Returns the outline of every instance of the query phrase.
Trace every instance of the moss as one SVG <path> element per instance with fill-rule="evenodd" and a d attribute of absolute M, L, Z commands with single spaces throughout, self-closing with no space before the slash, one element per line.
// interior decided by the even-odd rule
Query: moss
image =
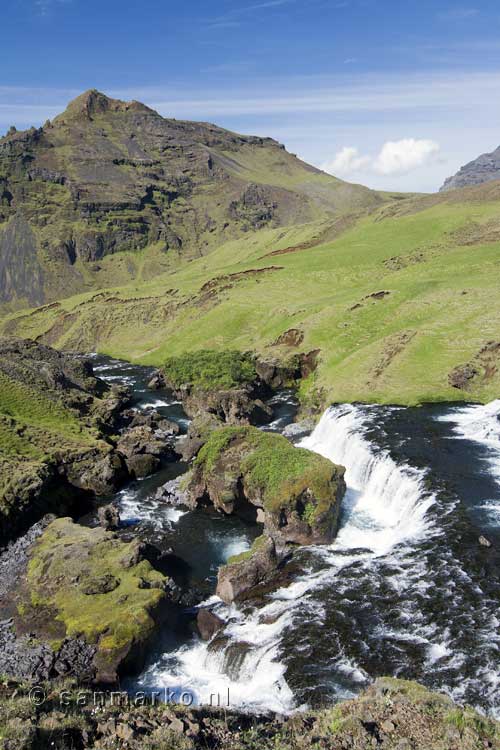
<path fill-rule="evenodd" d="M 253 555 L 264 547 L 266 546 L 267 538 L 264 534 L 255 539 L 250 549 L 242 552 L 236 555 L 231 556 L 227 561 L 227 565 L 232 565 L 241 563 L 251 559 Z"/>
<path fill-rule="evenodd" d="M 247 427 L 236 427 L 228 426 L 212 432 L 207 441 L 201 448 L 195 461 L 195 465 L 202 466 L 205 471 L 211 473 L 214 469 L 216 464 L 223 452 L 237 436 L 245 437 L 248 433 Z"/>
<path fill-rule="evenodd" d="M 228 465 L 233 459 L 238 463 L 246 488 L 262 498 L 264 508 L 273 513 L 285 506 L 293 504 L 308 487 L 313 494 L 316 501 L 307 511 L 309 520 L 313 521 L 331 505 L 335 482 L 342 476 L 342 470 L 327 459 L 306 449 L 294 447 L 286 438 L 277 434 L 264 432 L 252 426 L 234 427 L 229 426 L 213 432 L 199 453 L 195 463 L 204 473 L 211 474 L 217 469 L 219 460 L 227 451 Z"/>
<path fill-rule="evenodd" d="M 186 384 L 201 390 L 221 389 L 231 389 L 252 381 L 256 378 L 256 374 L 253 355 L 236 351 L 199 350 L 201 351 L 189 352 L 179 357 L 171 357 L 165 361 L 162 369 L 168 382 L 176 389 Z"/>
<path fill-rule="evenodd" d="M 144 560 L 135 564 L 136 543 L 125 544 L 101 529 L 88 529 L 63 518 L 53 522 L 37 542 L 28 567 L 28 584 L 32 606 L 47 607 L 56 613 L 56 619 L 63 623 L 68 636 L 84 636 L 88 642 L 96 644 L 100 655 L 112 660 L 119 650 L 145 639 L 155 627 L 151 612 L 164 597 L 165 577 Z M 111 577 L 116 579 L 114 588 L 104 585 L 99 594 L 99 583 Z"/>

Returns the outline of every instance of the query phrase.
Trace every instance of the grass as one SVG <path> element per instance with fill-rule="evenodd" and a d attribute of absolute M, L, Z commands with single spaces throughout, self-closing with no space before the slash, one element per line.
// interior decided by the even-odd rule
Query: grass
<path fill-rule="evenodd" d="M 229 351 L 200 350 L 186 353 L 177 357 L 169 357 L 162 366 L 162 370 L 170 386 L 177 388 L 187 385 L 195 389 L 207 390 L 214 389 L 232 389 L 257 378 L 252 354 Z"/>
<path fill-rule="evenodd" d="M 251 559 L 253 555 L 261 549 L 265 547 L 268 537 L 263 534 L 255 539 L 251 547 L 251 548 L 236 555 L 231 556 L 227 561 L 226 565 L 233 565 L 241 563 Z"/>
<path fill-rule="evenodd" d="M 254 351 L 267 356 L 289 356 L 291 347 L 273 345 L 279 335 L 293 327 L 305 332 L 300 351 L 320 350 L 318 371 L 304 383 L 300 392 L 305 401 L 320 407 L 332 402 L 353 401 L 412 404 L 441 400 L 486 402 L 496 397 L 500 386 L 500 366 L 482 370 L 467 392 L 450 386 L 447 375 L 456 367 L 475 359 L 486 342 L 498 340 L 500 325 L 500 243 L 478 235 L 473 244 L 463 244 L 459 234 L 472 224 L 484 227 L 498 220 L 498 198 L 490 186 L 471 193 L 445 194 L 436 198 L 409 198 L 374 211 L 331 240 L 320 240 L 327 235 L 325 219 L 283 229 L 266 229 L 226 243 L 204 257 L 180 265 L 177 270 L 151 280 L 110 289 L 98 298 L 89 293 L 62 301 L 59 307 L 10 316 L 4 325 L 21 335 L 48 335 L 58 346 L 103 352 L 147 364 L 162 365 L 168 358 L 202 350 Z M 201 287 L 212 280 L 214 293 L 205 296 Z M 301 246 L 297 251 L 274 255 L 268 253 Z M 390 292 L 382 297 L 370 296 L 382 291 Z"/>
<path fill-rule="evenodd" d="M 336 495 L 336 485 L 340 476 L 339 469 L 327 459 L 303 448 L 296 448 L 287 439 L 280 435 L 261 431 L 253 427 L 225 427 L 211 433 L 210 437 L 200 451 L 195 461 L 195 466 L 203 472 L 208 474 L 225 470 L 219 463 L 220 459 L 236 458 L 247 491 L 262 498 L 264 508 L 271 513 L 275 513 L 285 506 L 292 506 L 307 488 L 311 489 L 316 502 L 307 510 L 308 522 L 313 523 L 320 514 L 328 509 Z"/>

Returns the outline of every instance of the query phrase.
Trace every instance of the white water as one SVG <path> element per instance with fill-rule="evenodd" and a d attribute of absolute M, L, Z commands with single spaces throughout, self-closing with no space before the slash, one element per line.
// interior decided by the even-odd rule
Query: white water
<path fill-rule="evenodd" d="M 457 438 L 472 441 L 481 445 L 488 451 L 486 462 L 490 473 L 500 487 L 500 399 L 485 405 L 477 405 L 455 408 L 447 415 L 440 417 L 440 421 L 454 423 L 454 432 Z M 500 502 L 496 499 L 486 500 L 482 507 L 486 512 L 491 522 L 500 525 Z"/>
<path fill-rule="evenodd" d="M 121 520 L 127 522 L 136 522 L 140 520 L 146 520 L 158 522 L 159 516 L 169 526 L 176 523 L 180 518 L 188 512 L 187 510 L 182 510 L 176 507 L 168 507 L 162 499 L 157 501 L 152 498 L 148 498 L 147 503 L 139 497 L 136 488 L 126 488 L 118 493 Z M 135 480 L 139 483 L 142 480 Z"/>
<path fill-rule="evenodd" d="M 339 533 L 334 546 L 338 548 L 366 548 L 379 555 L 385 554 L 399 543 L 422 536 L 428 529 L 427 511 L 435 498 L 424 493 L 423 474 L 407 466 L 398 466 L 386 452 L 375 450 L 362 434 L 366 425 L 366 414 L 356 406 L 345 405 L 327 410 L 313 433 L 301 442 L 300 446 L 316 452 L 336 463 L 346 467 L 345 479 L 348 488 L 344 502 L 344 514 L 347 518 Z"/>
<path fill-rule="evenodd" d="M 370 560 L 394 553 L 398 548 L 428 533 L 432 527 L 425 515 L 435 499 L 424 491 L 422 474 L 406 466 L 398 466 L 388 454 L 375 449 L 363 435 L 367 419 L 366 412 L 354 406 L 347 405 L 330 409 L 325 413 L 311 436 L 302 441 L 301 445 L 346 466 L 347 491 L 343 506 L 343 519 L 337 539 L 331 547 L 313 548 L 323 564 L 321 570 L 307 572 L 292 584 L 275 592 L 264 606 L 249 612 L 234 606 L 228 607 L 218 602 L 215 610 L 229 622 L 223 633 L 228 642 L 215 647 L 197 640 L 162 659 L 143 675 L 141 684 L 179 686 L 192 691 L 198 701 L 205 702 L 211 693 L 230 694 L 231 705 L 246 709 L 288 712 L 297 707 L 285 677 L 286 667 L 282 660 L 281 642 L 285 633 L 294 627 L 294 618 L 303 616 L 304 608 L 309 616 L 321 621 L 322 605 L 310 596 L 311 592 L 327 585 L 336 585 L 336 579 L 345 567 L 360 559 L 370 565 Z M 336 671 L 349 675 L 351 681 L 361 684 L 367 683 L 368 675 L 348 657 L 340 653 L 336 661 Z M 234 666 L 234 649 L 239 651 L 237 667 Z M 429 647 L 437 655 L 437 646 L 429 641 Z"/>

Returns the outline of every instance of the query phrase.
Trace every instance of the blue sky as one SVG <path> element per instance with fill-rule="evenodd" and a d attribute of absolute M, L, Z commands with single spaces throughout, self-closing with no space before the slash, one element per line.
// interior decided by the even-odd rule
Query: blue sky
<path fill-rule="evenodd" d="M 60 112 L 71 97 L 92 86 L 117 97 L 141 99 L 168 117 L 208 120 L 241 132 L 274 136 L 303 158 L 351 180 L 383 188 L 407 190 L 434 190 L 463 163 L 500 145 L 500 5 L 492 0 L 464 3 L 439 0 L 231 0 L 175 0 L 2 0 L 0 35 L 0 133 L 14 123 L 18 128 L 40 123 Z"/>

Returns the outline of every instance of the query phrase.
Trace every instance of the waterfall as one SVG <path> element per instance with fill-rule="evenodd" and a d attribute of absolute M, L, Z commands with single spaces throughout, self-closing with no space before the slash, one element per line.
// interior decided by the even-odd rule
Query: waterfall
<path fill-rule="evenodd" d="M 385 554 L 398 543 L 421 537 L 429 526 L 426 515 L 435 498 L 424 491 L 423 473 L 404 465 L 397 465 L 387 452 L 375 449 L 363 434 L 366 428 L 367 418 L 366 410 L 352 405 L 343 405 L 330 408 L 325 412 L 313 433 L 302 441 L 300 445 L 346 467 L 345 479 L 348 488 L 344 502 L 343 523 L 335 543 L 335 547 L 350 548 L 367 548 L 378 554 Z M 376 410 L 371 414 L 376 417 Z"/>
<path fill-rule="evenodd" d="M 457 438 L 469 440 L 479 444 L 488 452 L 487 462 L 491 473 L 500 486 L 500 399 L 485 405 L 476 405 L 454 408 L 447 414 L 440 417 L 440 421 L 454 423 L 454 432 Z"/>
<path fill-rule="evenodd" d="M 153 666 L 142 678 L 142 684 L 179 686 L 192 691 L 198 700 L 203 701 L 211 692 L 230 693 L 231 704 L 242 709 L 288 711 L 295 707 L 294 697 L 286 681 L 286 665 L 283 661 L 282 638 L 300 622 L 300 608 L 306 606 L 310 615 L 320 619 L 322 615 L 321 606 L 310 596 L 316 589 L 333 584 L 343 569 L 355 560 L 369 560 L 386 554 L 399 544 L 423 535 L 429 527 L 425 514 L 435 499 L 423 490 L 423 474 L 404 465 L 399 467 L 388 454 L 378 450 L 363 436 L 367 415 L 361 408 L 346 405 L 328 409 L 311 435 L 301 445 L 346 466 L 347 493 L 345 497 L 340 531 L 333 545 L 325 548 L 312 548 L 321 564 L 319 570 L 309 570 L 291 584 L 271 594 L 262 607 L 251 610 L 217 603 L 216 611 L 229 622 L 222 635 L 209 644 L 198 641 L 185 645 Z M 363 685 L 368 676 L 345 656 L 338 661 L 338 672 L 348 672 L 352 680 Z"/>

